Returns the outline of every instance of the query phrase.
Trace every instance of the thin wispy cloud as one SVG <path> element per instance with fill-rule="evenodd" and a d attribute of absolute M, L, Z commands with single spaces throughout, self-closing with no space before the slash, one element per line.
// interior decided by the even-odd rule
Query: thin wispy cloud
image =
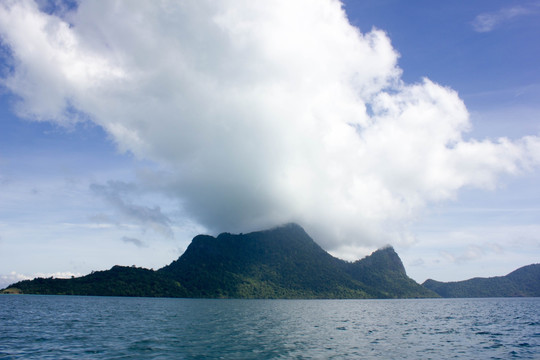
<path fill-rule="evenodd" d="M 488 32 L 492 31 L 506 23 L 515 21 L 521 17 L 531 15 L 539 14 L 539 3 L 534 3 L 536 4 L 522 5 L 508 8 L 504 8 L 498 11 L 489 13 L 484 13 L 477 16 L 472 23 L 473 29 L 478 32 Z"/>
<path fill-rule="evenodd" d="M 143 248 L 148 247 L 148 245 L 143 241 L 139 239 L 125 236 L 121 238 L 123 242 L 135 245 L 136 247 Z"/>
<path fill-rule="evenodd" d="M 162 212 L 160 206 L 151 207 L 133 204 L 126 198 L 128 193 L 136 191 L 136 187 L 132 184 L 118 181 L 109 181 L 106 185 L 98 184 L 91 184 L 90 189 L 94 194 L 101 197 L 111 204 L 121 218 L 131 221 L 144 228 L 149 228 L 169 238 L 173 237 L 173 231 L 171 227 L 172 220 Z M 135 244 L 139 246 L 137 239 L 126 238 Z M 108 217 L 100 216 L 101 221 Z"/>
<path fill-rule="evenodd" d="M 490 253 L 496 253 L 500 254 L 504 252 L 503 248 L 498 244 L 486 243 L 481 244 L 476 244 L 467 246 L 466 248 L 457 252 L 441 251 L 440 256 L 450 262 L 463 263 L 477 260 L 482 257 L 487 255 Z"/>

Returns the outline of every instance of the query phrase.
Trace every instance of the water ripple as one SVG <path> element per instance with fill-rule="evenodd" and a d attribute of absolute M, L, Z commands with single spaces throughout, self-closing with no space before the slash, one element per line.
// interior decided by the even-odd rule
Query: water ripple
<path fill-rule="evenodd" d="M 504 359 L 511 358 L 540 359 L 540 299 L 444 299 L 398 300 L 219 300 L 32 296 L 0 296 L 0 359 L 292 359 L 348 359 L 352 358 L 375 359 L 438 359 L 443 358 L 462 359 L 481 358 Z"/>

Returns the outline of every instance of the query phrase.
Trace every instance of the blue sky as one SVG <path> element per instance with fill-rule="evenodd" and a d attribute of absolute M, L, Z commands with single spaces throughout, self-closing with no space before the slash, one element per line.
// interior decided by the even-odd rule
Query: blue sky
<path fill-rule="evenodd" d="M 537 40 L 540 33 L 539 17 L 540 3 L 533 1 L 477 1 L 464 3 L 417 1 L 412 8 L 410 3 L 395 1 L 365 2 L 345 1 L 348 15 L 352 23 L 365 30 L 375 26 L 388 32 L 394 46 L 401 55 L 399 64 L 403 71 L 403 80 L 414 83 L 425 76 L 458 92 L 471 114 L 472 130 L 466 135 L 477 139 L 507 137 L 514 139 L 540 133 L 540 116 L 538 102 L 540 95 L 540 47 Z M 473 189 L 460 190 L 455 201 L 434 206 L 415 226 L 418 236 L 435 244 L 424 247 L 420 245 L 399 251 L 411 261 L 407 269 L 418 282 L 427 277 L 440 278 L 448 281 L 463 279 L 469 273 L 470 277 L 502 275 L 519 265 L 517 259 L 527 257 L 531 263 L 538 263 L 540 239 L 535 233 L 540 217 L 540 176 L 537 168 L 520 176 L 500 178 L 496 190 L 480 191 Z M 432 258 L 432 266 L 437 268 L 437 275 L 432 274 L 420 255 L 415 262 L 413 257 L 424 250 L 443 256 L 439 259 Z M 496 237 L 492 244 L 503 244 L 511 254 L 482 248 Z M 479 20 L 483 18 L 493 24 L 479 30 Z M 450 234 L 460 234 L 466 239 L 464 245 Z M 437 238 L 445 239 L 441 247 Z M 417 273 L 415 264 L 422 268 Z"/>
<path fill-rule="evenodd" d="M 118 264 L 159 268 L 176 259 L 197 233 L 245 232 L 298 221 L 327 251 L 352 261 L 390 242 L 400 255 L 410 276 L 420 282 L 428 278 L 446 281 L 505 274 L 518 267 L 538 262 L 540 251 L 539 133 L 540 57 L 540 2 L 480 1 L 458 4 L 450 2 L 345 1 L 346 18 L 335 2 L 322 0 L 272 3 L 248 6 L 230 1 L 217 6 L 204 2 L 174 3 L 167 9 L 141 4 L 116 6 L 99 1 L 75 7 L 13 0 L 0 6 L 1 71 L 0 112 L 0 287 L 24 277 L 81 275 Z"/>

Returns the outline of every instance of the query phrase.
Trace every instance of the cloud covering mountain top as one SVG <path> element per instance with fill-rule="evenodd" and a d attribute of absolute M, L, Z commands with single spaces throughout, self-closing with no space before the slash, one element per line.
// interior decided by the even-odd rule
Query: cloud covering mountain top
<path fill-rule="evenodd" d="M 214 231 L 243 232 L 292 221 L 302 224 L 322 246 L 343 257 L 356 248 L 410 242 L 414 237 L 407 231 L 409 225 L 428 205 L 453 198 L 464 187 L 494 188 L 501 174 L 517 174 L 540 163 L 540 138 L 532 136 L 513 141 L 504 138 L 475 140 L 463 137 L 471 127 L 467 110 L 456 92 L 427 79 L 415 84 L 403 83 L 397 55 L 387 35 L 377 28 L 364 33 L 350 24 L 340 2 L 333 0 L 280 0 L 268 2 L 233 0 L 216 2 L 203 0 L 146 2 L 100 1 L 80 2 L 76 8 L 56 13 L 43 12 L 35 2 L 10 0 L 0 4 L 0 37 L 11 66 L 3 75 L 2 84 L 19 98 L 17 108 L 20 115 L 37 120 L 68 124 L 74 121 L 90 121 L 104 128 L 120 150 L 159 164 L 162 172 L 141 176 L 140 185 L 177 199 L 179 208 L 193 220 Z"/>

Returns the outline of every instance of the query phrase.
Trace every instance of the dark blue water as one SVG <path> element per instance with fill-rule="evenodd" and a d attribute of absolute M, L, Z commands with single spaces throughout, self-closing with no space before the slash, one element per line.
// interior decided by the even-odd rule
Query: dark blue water
<path fill-rule="evenodd" d="M 513 358 L 540 359 L 540 298 L 508 299 L 435 299 L 413 300 L 213 300 L 12 295 L 0 296 L 0 359 L 243 359 L 356 359 L 508 359 Z"/>

